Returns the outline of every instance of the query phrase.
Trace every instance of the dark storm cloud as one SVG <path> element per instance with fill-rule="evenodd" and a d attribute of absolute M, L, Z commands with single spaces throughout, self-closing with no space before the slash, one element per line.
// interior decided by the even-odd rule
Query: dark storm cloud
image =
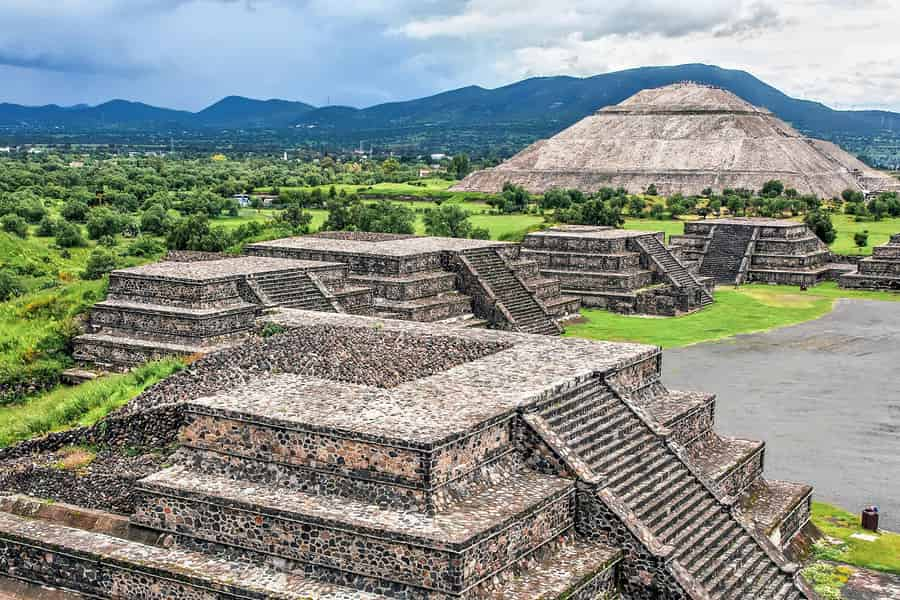
<path fill-rule="evenodd" d="M 889 48 L 854 50 L 878 34 L 863 30 L 869 22 L 881 26 L 891 19 L 890 0 L 858 0 L 841 8 L 839 0 L 603 0 L 256 0 L 1 0 L 0 5 L 0 77 L 5 84 L 1 101 L 28 103 L 97 103 L 117 96 L 177 108 L 198 109 L 228 94 L 295 99 L 321 105 L 328 102 L 359 106 L 411 98 L 471 84 L 494 87 L 528 75 L 589 75 L 616 68 L 698 61 L 748 69 L 764 76 L 784 66 L 783 79 L 801 89 L 827 88 L 828 70 L 811 74 L 808 64 L 823 59 L 820 13 L 841 13 L 845 42 L 839 61 L 853 67 L 877 51 L 884 55 Z M 865 95 L 843 84 L 831 90 L 849 104 Z M 880 93 L 887 103 L 898 97 L 897 88 Z"/>

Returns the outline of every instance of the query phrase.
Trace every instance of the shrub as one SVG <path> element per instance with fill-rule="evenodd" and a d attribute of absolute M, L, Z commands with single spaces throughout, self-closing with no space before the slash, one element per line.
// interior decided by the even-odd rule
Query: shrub
<path fill-rule="evenodd" d="M 124 219 L 121 215 L 105 207 L 99 207 L 91 210 L 87 223 L 88 238 L 97 240 L 105 236 L 114 236 L 122 232 L 124 225 Z"/>
<path fill-rule="evenodd" d="M 117 260 L 114 254 L 105 248 L 97 247 L 89 256 L 82 274 L 82 278 L 92 280 L 99 279 L 117 267 Z"/>
<path fill-rule="evenodd" d="M 165 235 L 171 223 L 171 219 L 167 211 L 163 206 L 156 204 L 147 209 L 141 216 L 140 221 L 140 228 L 142 232 L 157 235 Z"/>
<path fill-rule="evenodd" d="M 67 221 L 72 222 L 77 222 L 82 223 L 86 221 L 89 213 L 89 206 L 83 202 L 76 200 L 71 200 L 65 204 L 64 204 L 60 212 L 61 216 Z"/>
<path fill-rule="evenodd" d="M 223 251 L 229 245 L 230 237 L 224 228 L 210 228 L 207 217 L 202 214 L 196 214 L 176 222 L 171 228 L 167 240 L 167 246 L 174 250 L 189 250 L 215 252 Z"/>
<path fill-rule="evenodd" d="M 804 220 L 805 224 L 826 244 L 830 244 L 835 240 L 837 235 L 829 215 L 822 211 L 816 210 L 808 213 Z"/>
<path fill-rule="evenodd" d="M 38 224 L 36 235 L 40 237 L 50 237 L 54 236 L 59 223 L 58 219 L 55 218 L 48 215 L 45 215 Z"/>
<path fill-rule="evenodd" d="M 0 227 L 4 231 L 15 235 L 23 239 L 27 237 L 28 233 L 28 224 L 21 216 L 14 214 L 8 214 L 0 218 Z"/>
<path fill-rule="evenodd" d="M 18 278 L 6 269 L 0 269 L 0 301 L 4 302 L 23 293 L 24 290 Z"/>
<path fill-rule="evenodd" d="M 62 248 L 83 247 L 87 244 L 82 234 L 81 227 L 73 222 L 63 221 L 57 224 L 55 235 L 56 237 L 56 244 Z"/>
<path fill-rule="evenodd" d="M 165 250 L 165 246 L 161 242 L 149 237 L 140 236 L 136 239 L 126 248 L 125 253 L 127 256 L 140 257 L 153 257 L 162 254 Z"/>
<path fill-rule="evenodd" d="M 426 209 L 423 218 L 426 233 L 432 236 L 466 238 L 481 239 L 489 239 L 489 233 L 486 229 L 473 227 L 469 219 L 469 213 L 458 206 L 450 204 L 431 209 Z"/>
<path fill-rule="evenodd" d="M 861 249 L 865 247 L 868 243 L 869 233 L 867 229 L 862 231 L 858 231 L 854 233 L 854 242 L 857 247 Z"/>
<path fill-rule="evenodd" d="M 117 244 L 116 238 L 111 235 L 105 235 L 100 237 L 98 241 L 98 245 L 104 246 L 108 248 L 114 248 Z"/>

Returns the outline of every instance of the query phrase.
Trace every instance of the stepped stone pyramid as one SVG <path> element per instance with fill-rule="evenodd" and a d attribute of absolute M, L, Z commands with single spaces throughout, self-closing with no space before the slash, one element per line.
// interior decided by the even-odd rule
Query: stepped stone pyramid
<path fill-rule="evenodd" d="M 69 525 L 44 521 L 39 510 L 26 518 L 3 502 L 0 508 L 0 574 L 102 598 L 168 598 L 494 599 L 791 600 L 816 597 L 781 550 L 809 518 L 809 487 L 761 479 L 763 444 L 721 437 L 712 430 L 716 399 L 707 394 L 669 391 L 662 383 L 660 348 L 379 319 L 355 315 L 285 309 L 269 316 L 283 328 L 282 333 L 214 353 L 144 393 L 128 406 L 131 416 L 181 401 L 180 446 L 164 469 L 137 482 L 130 530 L 144 535 L 100 533 L 84 517 Z"/>
<path fill-rule="evenodd" d="M 260 257 L 239 257 L 194 262 L 167 261 L 115 271 L 110 274 L 107 298 L 92 307 L 87 333 L 74 339 L 74 356 L 79 362 L 114 370 L 121 370 L 167 355 L 191 355 L 209 352 L 236 342 L 253 327 L 262 309 L 273 305 L 327 311 L 370 312 L 372 301 L 370 289 L 348 284 L 346 264 L 289 260 Z"/>
<path fill-rule="evenodd" d="M 521 255 L 538 263 L 541 275 L 559 281 L 563 293 L 580 299 L 583 306 L 603 308 L 617 312 L 673 316 L 701 309 L 713 303 L 713 280 L 697 278 L 664 244 L 664 233 L 658 232 L 619 230 L 608 227 L 565 225 L 526 235 Z"/>
<path fill-rule="evenodd" d="M 250 255 L 294 259 L 339 262 L 347 264 L 350 270 L 349 281 L 373 289 L 376 314 L 384 317 L 430 322 L 438 321 L 491 327 L 529 333 L 558 334 L 561 330 L 555 321 L 579 310 L 578 298 L 560 295 L 559 281 L 539 275 L 537 263 L 520 257 L 520 245 L 511 243 L 451 238 L 410 236 L 361 232 L 324 232 L 314 235 L 277 240 L 248 245 L 245 251 Z"/>
<path fill-rule="evenodd" d="M 900 290 L 900 233 L 891 236 L 889 243 L 874 248 L 872 257 L 863 259 L 859 262 L 855 271 L 841 276 L 839 280 L 839 286 L 847 288 L 855 288 Z"/>
<path fill-rule="evenodd" d="M 524 187 L 531 193 L 543 193 L 552 188 L 577 189 L 589 193 L 603 187 L 623 187 L 631 193 L 642 193 L 652 184 L 663 194 L 701 195 L 707 187 L 720 192 L 725 188 L 759 190 L 769 180 L 781 180 L 786 187 L 825 198 L 839 197 L 845 188 L 870 193 L 900 190 L 899 181 L 871 168 L 830 142 L 806 138 L 766 109 L 752 105 L 728 91 L 695 83 L 682 83 L 642 90 L 619 104 L 605 107 L 549 139 L 538 141 L 497 167 L 472 173 L 452 189 L 459 191 L 499 192 L 507 181 Z"/>
<path fill-rule="evenodd" d="M 731 218 L 727 219 L 709 219 L 685 222 L 685 234 L 671 236 L 670 245 L 700 276 L 712 278 L 718 283 L 731 285 L 754 282 L 806 286 L 812 286 L 824 280 L 834 279 L 852 269 L 851 265 L 831 262 L 832 256 L 827 246 L 803 223 L 787 220 L 760 218 Z"/>

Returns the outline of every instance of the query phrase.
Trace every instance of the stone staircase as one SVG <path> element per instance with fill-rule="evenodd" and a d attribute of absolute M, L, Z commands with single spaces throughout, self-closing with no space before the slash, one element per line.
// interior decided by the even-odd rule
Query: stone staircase
<path fill-rule="evenodd" d="M 739 276 L 742 264 L 753 235 L 753 228 L 747 227 L 734 227 L 726 225 L 718 225 L 714 231 L 705 255 L 702 260 L 699 271 L 701 275 L 715 278 L 716 282 L 722 284 L 735 284 Z"/>
<path fill-rule="evenodd" d="M 182 434 L 183 446 L 173 458 L 173 465 L 138 482 L 140 499 L 130 522 L 172 538 L 180 549 L 258 565 L 276 566 L 288 575 L 301 575 L 322 585 L 342 586 L 370 594 L 406 600 L 577 598 L 598 598 L 614 591 L 621 552 L 575 533 L 576 481 L 530 469 L 519 457 L 507 432 L 508 421 L 486 425 L 498 448 L 482 456 L 459 455 L 453 444 L 416 448 L 403 440 L 350 432 L 322 431 L 292 417 L 295 399 L 277 398 L 278 409 L 263 402 L 215 407 L 187 404 L 188 424 Z"/>
<path fill-rule="evenodd" d="M 661 434 L 650 427 L 647 421 L 609 385 L 597 379 L 593 380 L 537 407 L 540 418 L 592 472 L 602 486 L 623 504 L 639 526 L 646 528 L 661 545 L 673 547 L 668 561 L 682 567 L 713 600 L 767 599 L 794 600 L 805 597 L 791 575 L 781 568 L 774 555 L 741 523 L 673 449 Z"/>
<path fill-rule="evenodd" d="M 463 255 L 471 266 L 476 277 L 494 293 L 499 304 L 505 308 L 512 320 L 510 324 L 515 330 L 527 333 L 554 335 L 561 333 L 561 329 L 553 317 L 546 309 L 533 291 L 529 290 L 523 282 L 495 249 L 489 247 L 465 251 Z"/>
<path fill-rule="evenodd" d="M 636 238 L 638 244 L 651 258 L 658 266 L 661 271 L 676 287 L 696 291 L 699 295 L 701 308 L 709 305 L 714 302 L 713 296 L 701 283 L 694 274 L 689 271 L 655 235 L 649 235 Z"/>
<path fill-rule="evenodd" d="M 267 304 L 297 309 L 312 310 L 326 312 L 337 312 L 333 304 L 312 279 L 309 273 L 298 271 L 286 273 L 264 274 L 252 278 L 263 293 Z"/>

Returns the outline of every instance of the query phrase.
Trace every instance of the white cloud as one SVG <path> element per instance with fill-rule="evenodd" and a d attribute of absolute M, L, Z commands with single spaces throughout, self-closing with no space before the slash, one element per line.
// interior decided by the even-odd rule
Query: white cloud
<path fill-rule="evenodd" d="M 837 107 L 881 107 L 900 110 L 900 75 L 895 65 L 900 52 L 898 0 L 603 0 L 117 0 L 1 0 L 0 5 L 0 75 L 5 84 L 1 101 L 37 103 L 99 101 L 118 96 L 178 107 L 197 108 L 224 95 L 234 93 L 305 100 L 313 103 L 336 102 L 358 105 L 409 98 L 472 84 L 492 87 L 530 76 L 563 74 L 585 76 L 631 67 L 699 62 L 744 69 L 791 95 L 819 100 Z"/>

